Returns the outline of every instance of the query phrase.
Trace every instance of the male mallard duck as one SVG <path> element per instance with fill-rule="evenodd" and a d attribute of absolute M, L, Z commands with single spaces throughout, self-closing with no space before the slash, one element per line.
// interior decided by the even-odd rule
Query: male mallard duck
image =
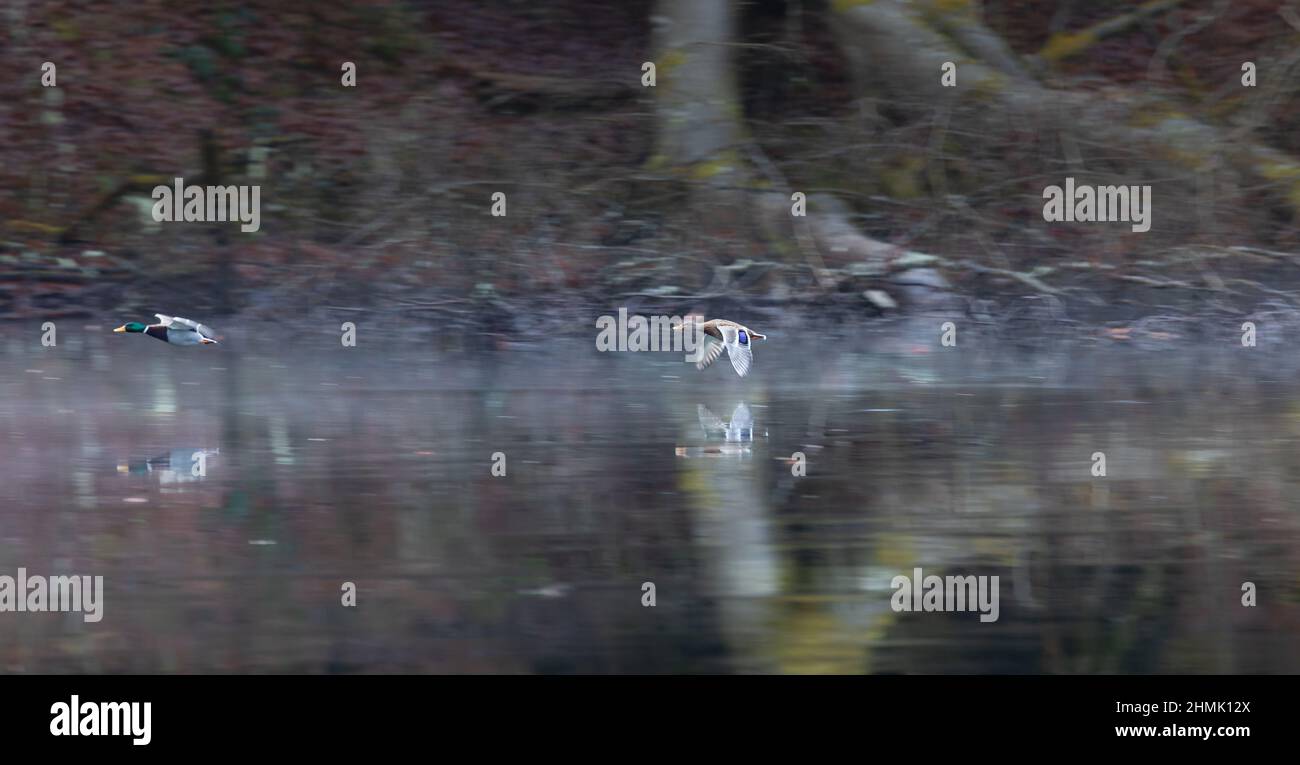
<path fill-rule="evenodd" d="M 697 351 L 696 369 L 702 369 L 713 363 L 725 348 L 736 372 L 743 378 L 750 371 L 753 359 L 751 339 L 766 339 L 765 335 L 757 333 L 741 324 L 723 319 L 714 319 L 695 324 L 704 335 L 704 345 Z M 688 326 L 689 322 L 684 322 L 675 326 L 678 330 Z"/>
<path fill-rule="evenodd" d="M 137 322 L 131 322 L 112 330 L 119 333 L 143 333 L 171 344 L 180 345 L 195 345 L 218 344 L 217 340 L 213 339 L 214 332 L 210 327 L 184 318 L 155 314 L 159 320 L 157 324 L 147 325 Z"/>

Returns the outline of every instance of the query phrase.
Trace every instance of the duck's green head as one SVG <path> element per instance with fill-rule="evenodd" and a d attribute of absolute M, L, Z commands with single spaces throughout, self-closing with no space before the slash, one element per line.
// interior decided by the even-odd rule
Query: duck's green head
<path fill-rule="evenodd" d="M 147 325 L 137 322 L 130 322 L 113 330 L 115 332 L 138 333 L 142 333 L 146 330 Z"/>

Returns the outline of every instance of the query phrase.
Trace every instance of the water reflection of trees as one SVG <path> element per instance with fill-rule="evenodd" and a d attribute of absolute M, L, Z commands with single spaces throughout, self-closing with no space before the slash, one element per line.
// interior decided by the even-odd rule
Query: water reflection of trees
<path fill-rule="evenodd" d="M 849 387 L 855 370 L 832 369 L 830 387 L 746 389 L 757 435 L 750 456 L 683 459 L 673 447 L 700 441 L 697 404 L 731 413 L 735 396 L 565 381 L 565 371 L 533 373 L 467 363 L 460 373 L 420 362 L 372 372 L 234 358 L 194 387 L 172 368 L 174 411 L 156 411 L 132 370 L 116 367 L 92 379 L 51 362 L 45 371 L 64 385 L 7 375 L 0 412 L 1 438 L 0 571 L 101 573 L 106 585 L 105 621 L 93 627 L 65 614 L 7 615 L 0 656 L 6 671 L 575 672 L 1158 672 L 1295 671 L 1297 553 L 1295 415 L 1290 397 L 1238 380 L 1131 375 L 1097 390 L 953 387 L 907 382 L 866 391 Z M 916 566 L 930 573 L 997 574 L 1003 579 L 1000 622 L 981 625 L 974 614 L 897 614 L 889 609 L 889 578 Z M 222 449 L 203 480 L 166 484 L 116 470 L 116 464 L 183 444 Z M 808 476 L 796 480 L 782 460 L 798 449 L 809 455 Z M 1089 476 L 1089 454 L 1106 450 L 1109 474 L 1103 484 Z M 1261 607 L 1240 607 L 1240 583 L 1257 582 Z M 358 608 L 340 607 L 341 582 L 358 583 Z M 508 477 L 489 474 L 494 451 L 508 454 Z M 656 608 L 640 605 L 644 581 L 656 584 Z"/>

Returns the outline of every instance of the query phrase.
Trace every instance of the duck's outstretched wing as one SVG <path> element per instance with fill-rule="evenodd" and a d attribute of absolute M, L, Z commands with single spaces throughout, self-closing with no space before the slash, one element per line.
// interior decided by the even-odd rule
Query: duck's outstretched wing
<path fill-rule="evenodd" d="M 698 355 L 696 363 L 697 369 L 702 369 L 712 364 L 720 356 L 724 349 L 724 344 L 706 335 L 697 351 Z"/>
<path fill-rule="evenodd" d="M 747 332 L 731 327 L 722 327 L 721 329 L 728 354 L 734 369 L 741 378 L 747 375 L 752 365 L 752 355 L 751 342 Z"/>
<path fill-rule="evenodd" d="M 752 430 L 753 426 L 753 417 L 751 411 L 744 402 L 740 402 L 732 413 L 729 425 L 732 429 Z"/>
<path fill-rule="evenodd" d="M 706 432 L 726 430 L 727 425 L 719 417 L 711 412 L 708 408 L 701 404 L 697 404 L 697 412 L 701 426 Z"/>
<path fill-rule="evenodd" d="M 194 331 L 205 337 L 211 338 L 216 336 L 213 329 L 209 326 L 187 319 L 179 317 L 170 317 L 160 314 L 154 314 L 159 318 L 160 322 L 164 324 L 170 329 L 180 331 Z"/>

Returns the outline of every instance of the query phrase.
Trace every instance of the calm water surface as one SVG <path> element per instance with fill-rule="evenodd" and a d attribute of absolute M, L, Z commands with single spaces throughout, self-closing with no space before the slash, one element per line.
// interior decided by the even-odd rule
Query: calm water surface
<path fill-rule="evenodd" d="M 742 382 L 724 363 L 699 373 L 672 354 L 597 354 L 590 344 L 554 343 L 532 349 L 462 352 L 393 342 L 343 349 L 327 337 L 290 348 L 235 342 L 193 350 L 98 332 L 77 333 L 48 350 L 11 331 L 0 353 L 0 573 L 101 574 L 106 582 L 103 620 L 89 625 L 76 614 L 0 613 L 0 672 L 381 672 L 1196 673 L 1300 672 L 1300 388 L 1263 359 L 1228 350 L 1145 353 L 1110 346 L 1026 355 L 889 342 L 844 352 L 786 339 L 758 346 L 756 372 Z M 897 613 L 890 608 L 892 577 L 918 567 L 932 573 L 1000 576 L 1000 619 L 987 625 L 971 613 Z M 343 582 L 357 584 L 357 607 L 340 605 Z M 1242 583 L 1255 583 L 1259 606 L 1242 607 Z M 807 456 L 807 476 L 791 475 L 794 452 Z M 1107 477 L 1092 476 L 1095 452 L 1105 453 Z M 641 605 L 645 582 L 655 584 L 656 606 Z M 506 476 L 491 474 L 497 452 L 504 454 Z"/>

